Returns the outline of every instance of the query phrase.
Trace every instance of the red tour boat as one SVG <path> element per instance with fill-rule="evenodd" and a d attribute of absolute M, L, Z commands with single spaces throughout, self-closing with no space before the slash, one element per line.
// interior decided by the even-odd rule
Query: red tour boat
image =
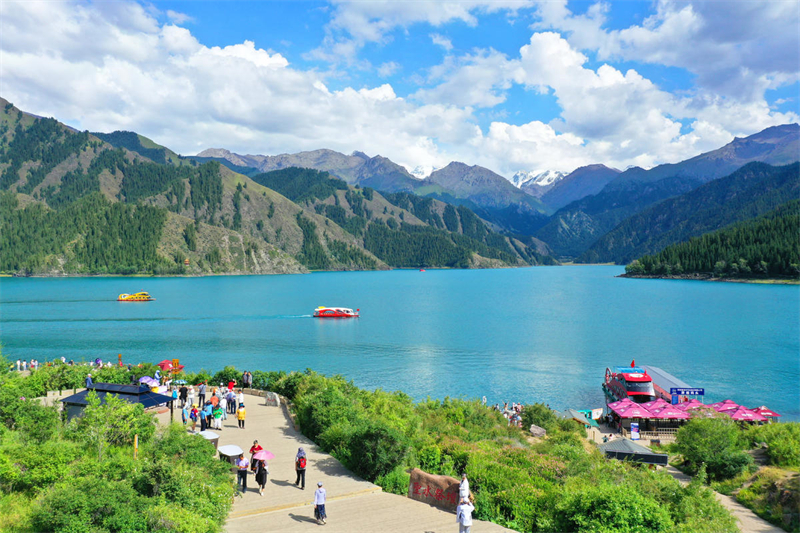
<path fill-rule="evenodd" d="M 617 367 L 613 370 L 607 367 L 605 374 L 605 380 L 603 384 L 603 389 L 606 394 L 609 401 L 617 401 L 627 397 L 635 403 L 645 403 L 656 399 L 656 395 L 651 377 L 647 374 L 647 370 L 636 366 L 633 360 L 630 367 Z"/>
<path fill-rule="evenodd" d="M 359 318 L 359 309 L 353 310 L 349 308 L 330 307 L 321 306 L 314 310 L 313 316 L 320 318 Z"/>

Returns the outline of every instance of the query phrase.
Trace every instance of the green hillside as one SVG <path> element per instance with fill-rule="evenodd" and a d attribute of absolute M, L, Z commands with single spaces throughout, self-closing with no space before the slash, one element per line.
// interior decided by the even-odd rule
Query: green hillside
<path fill-rule="evenodd" d="M 657 254 L 644 256 L 625 267 L 628 276 L 682 276 L 698 274 L 710 277 L 745 278 L 800 278 L 800 200 L 793 200 L 782 205 L 759 218 L 739 223 L 721 230 L 691 239 L 687 242 L 669 246 Z"/>
<path fill-rule="evenodd" d="M 750 163 L 728 176 L 705 184 L 690 192 L 664 201 L 624 221 L 603 237 L 575 261 L 577 262 L 598 263 L 612 262 L 626 264 L 637 257 L 658 252 L 667 246 L 732 224 L 759 216 L 790 200 L 800 197 L 800 164 L 774 167 L 764 163 Z"/>
<path fill-rule="evenodd" d="M 332 220 L 359 240 L 365 249 L 389 265 L 403 267 L 420 267 L 431 266 L 464 268 L 474 266 L 490 266 L 552 263 L 552 259 L 544 257 L 525 245 L 493 231 L 470 210 L 402 192 L 382 195 L 369 188 L 350 187 L 344 181 L 331 177 L 328 173 L 310 169 L 287 168 L 253 176 L 253 180 L 278 192 L 298 203 L 314 208 L 315 212 Z"/>
<path fill-rule="evenodd" d="M 260 175 L 261 184 L 214 161 L 203 163 L 187 159 L 131 131 L 99 135 L 76 131 L 52 119 L 33 118 L 3 100 L 0 124 L 0 271 L 24 275 L 59 275 L 75 273 L 160 274 L 259 273 L 289 273 L 316 270 L 378 269 L 393 266 L 487 267 L 534 264 L 548 260 L 521 243 L 491 232 L 471 211 L 459 210 L 459 229 L 453 233 L 444 228 L 442 206 L 405 198 L 408 209 L 393 204 L 371 189 L 352 187 L 328 175 L 305 176 L 296 169 L 273 176 Z M 366 244 L 383 255 L 379 258 Z"/>

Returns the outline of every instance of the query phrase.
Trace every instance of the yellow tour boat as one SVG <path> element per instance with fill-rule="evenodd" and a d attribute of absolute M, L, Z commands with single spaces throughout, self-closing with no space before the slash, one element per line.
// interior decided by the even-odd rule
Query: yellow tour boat
<path fill-rule="evenodd" d="M 150 296 L 148 292 L 140 292 L 133 294 L 120 294 L 117 301 L 154 301 L 155 299 Z"/>

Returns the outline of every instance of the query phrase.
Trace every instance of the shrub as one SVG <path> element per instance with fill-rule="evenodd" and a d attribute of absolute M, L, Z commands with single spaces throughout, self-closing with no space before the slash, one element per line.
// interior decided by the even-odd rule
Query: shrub
<path fill-rule="evenodd" d="M 399 466 L 390 472 L 376 479 L 376 484 L 382 487 L 385 492 L 402 495 L 407 495 L 410 481 L 410 474 L 406 472 L 404 467 Z"/>
<path fill-rule="evenodd" d="M 145 513 L 147 499 L 136 492 L 131 485 L 124 482 L 109 481 L 98 477 L 86 477 L 60 483 L 54 487 L 35 505 L 32 515 L 32 522 L 35 530 L 57 533 L 70 533 L 82 531 L 100 531 L 134 533 L 139 532 L 146 533 L 150 531 Z"/>
<path fill-rule="evenodd" d="M 713 481 L 728 479 L 736 476 L 752 462 L 752 458 L 747 454 L 743 452 L 741 433 L 735 421 L 724 415 L 721 417 L 692 419 L 678 431 L 676 439 L 676 449 L 683 455 L 684 464 L 689 472 L 693 474 L 699 471 L 701 466 L 705 465 L 709 479 Z"/>
<path fill-rule="evenodd" d="M 350 448 L 359 451 L 351 456 L 348 466 L 352 468 L 354 472 L 366 479 L 375 479 L 390 472 L 402 463 L 408 449 L 408 441 L 404 435 L 399 432 L 380 423 L 363 425 L 355 431 L 351 440 Z"/>
<path fill-rule="evenodd" d="M 653 532 L 666 531 L 673 527 L 673 523 L 666 509 L 655 500 L 646 497 L 630 486 L 606 484 L 597 485 L 590 483 L 565 490 L 563 499 L 556 504 L 556 517 L 557 529 L 561 531 L 626 532 L 648 531 Z"/>
<path fill-rule="evenodd" d="M 242 386 L 242 373 L 233 366 L 226 366 L 221 370 L 214 374 L 209 383 L 215 386 L 221 384 L 227 385 L 230 381 L 235 381 L 240 386 Z"/>
<path fill-rule="evenodd" d="M 551 409 L 545 405 L 540 403 L 535 403 L 524 407 L 522 414 L 522 420 L 523 428 L 529 429 L 531 425 L 536 425 L 548 431 L 552 431 L 558 424 L 559 419 Z"/>
<path fill-rule="evenodd" d="M 769 424 L 758 426 L 751 426 L 746 433 L 746 437 L 750 444 L 754 446 L 762 442 L 767 443 L 767 454 L 772 465 L 786 467 L 800 467 L 800 423 L 796 422 L 788 423 Z"/>

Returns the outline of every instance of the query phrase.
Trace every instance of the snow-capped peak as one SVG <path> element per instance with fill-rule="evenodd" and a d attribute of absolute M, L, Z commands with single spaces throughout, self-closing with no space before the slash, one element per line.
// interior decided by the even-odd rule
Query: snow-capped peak
<path fill-rule="evenodd" d="M 542 187 L 546 187 L 551 186 L 558 181 L 565 177 L 566 174 L 560 171 L 548 170 L 543 172 L 535 171 L 519 171 L 515 173 L 511 180 L 514 185 L 519 188 L 526 184 L 535 185 Z"/>
<path fill-rule="evenodd" d="M 431 166 L 423 165 L 418 165 L 412 170 L 410 170 L 410 174 L 416 178 L 421 180 L 427 178 L 433 172 L 440 169 L 440 167 Z"/>

